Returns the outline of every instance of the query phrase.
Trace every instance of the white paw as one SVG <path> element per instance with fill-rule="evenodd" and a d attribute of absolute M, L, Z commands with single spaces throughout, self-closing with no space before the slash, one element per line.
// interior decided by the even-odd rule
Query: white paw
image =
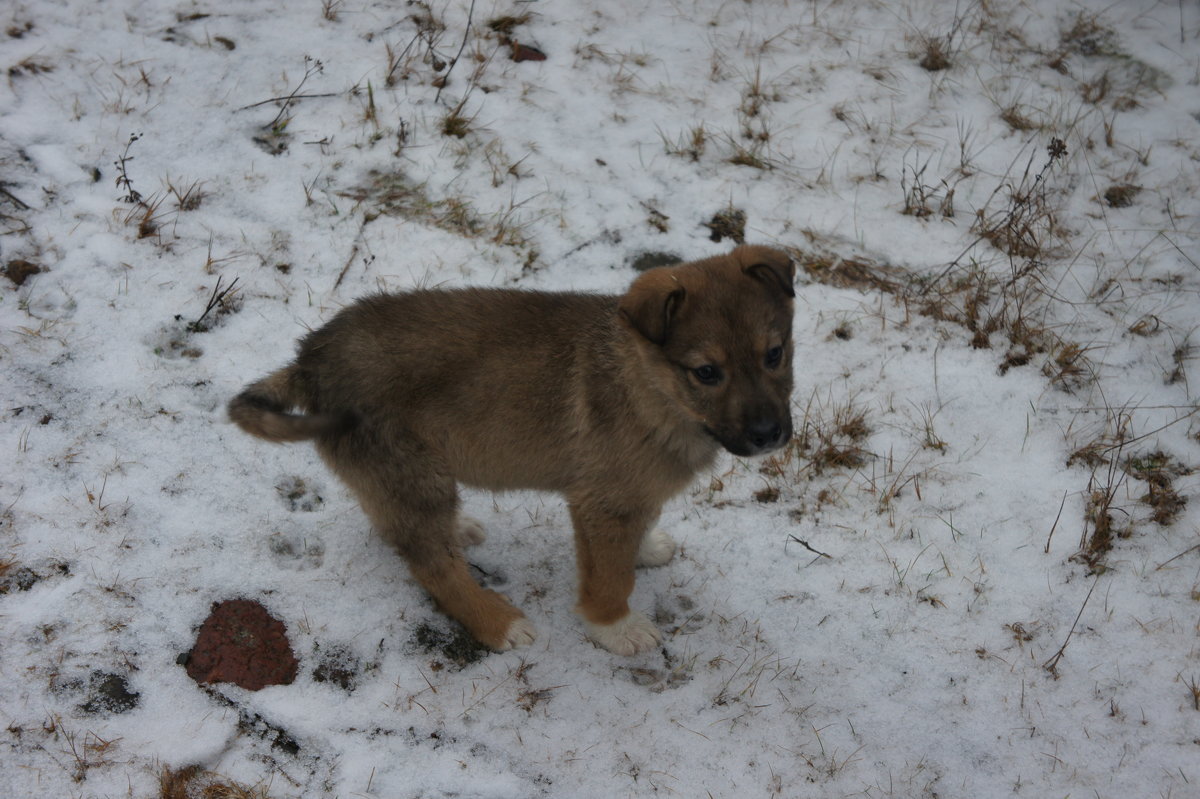
<path fill-rule="evenodd" d="M 465 548 L 481 544 L 486 538 L 485 528 L 481 522 L 473 517 L 464 515 L 459 515 L 456 521 L 455 538 L 459 546 Z"/>
<path fill-rule="evenodd" d="M 504 644 L 500 651 L 528 646 L 536 640 L 536 631 L 531 622 L 526 617 L 521 617 L 514 620 L 510 625 L 505 635 Z"/>
<path fill-rule="evenodd" d="M 655 567 L 664 565 L 670 561 L 674 555 L 676 547 L 675 541 L 667 534 L 659 529 L 654 529 L 646 534 L 642 539 L 637 557 L 637 565 L 644 567 Z"/>
<path fill-rule="evenodd" d="M 585 622 L 588 635 L 593 641 L 615 654 L 629 656 L 656 648 L 661 641 L 661 634 L 656 625 L 641 612 L 631 611 L 628 615 L 614 623 L 605 625 Z"/>

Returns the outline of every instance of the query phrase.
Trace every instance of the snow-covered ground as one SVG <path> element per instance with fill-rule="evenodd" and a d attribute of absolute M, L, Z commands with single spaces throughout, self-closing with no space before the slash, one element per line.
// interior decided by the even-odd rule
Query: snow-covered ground
<path fill-rule="evenodd" d="M 159 775 L 197 765 L 210 781 L 270 797 L 748 797 L 1200 797 L 1200 527 L 1196 331 L 1200 323 L 1200 10 L 1194 2 L 832 0 L 496 2 L 15 0 L 0 16 L 0 309 L 0 796 L 166 796 Z M 296 338 L 362 293 L 424 285 L 490 285 L 620 292 L 648 252 L 695 258 L 729 249 L 709 228 L 739 227 L 748 241 L 790 248 L 799 262 L 794 445 L 773 460 L 726 459 L 665 509 L 662 524 L 683 546 L 673 564 L 641 573 L 634 599 L 666 632 L 663 651 L 626 660 L 592 646 L 571 610 L 575 572 L 565 509 L 556 496 L 465 494 L 465 505 L 491 535 L 471 556 L 484 578 L 523 607 L 541 634 L 533 648 L 474 658 L 437 642 L 455 635 L 308 446 L 274 447 L 238 432 L 223 407 L 244 384 L 289 359 Z M 301 666 L 295 683 L 257 691 L 194 684 L 178 661 L 216 600 L 255 598 L 284 622 Z"/>

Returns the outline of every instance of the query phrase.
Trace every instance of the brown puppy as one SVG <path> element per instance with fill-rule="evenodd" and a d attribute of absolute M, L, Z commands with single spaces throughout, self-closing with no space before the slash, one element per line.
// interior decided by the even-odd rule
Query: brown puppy
<path fill-rule="evenodd" d="M 480 523 L 459 516 L 458 483 L 492 490 L 535 489 L 560 492 L 567 499 L 576 537 L 580 613 L 593 640 L 617 654 L 632 654 L 656 646 L 661 634 L 649 619 L 628 607 L 636 565 L 663 565 L 673 556 L 674 542 L 653 527 L 662 505 L 712 462 L 720 447 L 744 457 L 780 448 L 791 436 L 793 266 L 786 254 L 768 247 L 742 246 L 726 256 L 646 271 L 622 297 L 491 289 L 431 290 L 363 298 L 301 341 L 295 362 L 251 385 L 229 404 L 230 418 L 251 434 L 276 442 L 314 439 L 323 459 L 355 493 L 377 530 L 394 545 L 427 591 L 480 642 L 498 651 L 528 644 L 535 638 L 531 624 L 506 598 L 474 582 L 461 549 L 483 539 Z"/>

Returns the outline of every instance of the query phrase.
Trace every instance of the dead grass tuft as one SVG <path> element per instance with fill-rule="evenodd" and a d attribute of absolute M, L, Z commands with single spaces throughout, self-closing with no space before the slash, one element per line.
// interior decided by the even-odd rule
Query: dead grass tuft
<path fill-rule="evenodd" d="M 1018 103 L 1013 103 L 1002 109 L 999 115 L 1000 119 L 1010 126 L 1014 131 L 1027 132 L 1041 130 L 1043 126 L 1028 116 L 1028 109 Z"/>
<path fill-rule="evenodd" d="M 962 325 L 969 333 L 971 346 L 981 349 L 992 347 L 998 334 L 1009 339 L 999 366 L 1000 374 L 1040 359 L 1044 373 L 1061 389 L 1072 392 L 1094 379 L 1094 368 L 1088 356 L 1090 347 L 1071 341 L 1045 322 L 1047 306 L 1057 298 L 1044 279 L 1048 263 L 1067 256 L 1063 242 L 1067 236 L 1058 223 L 1057 196 L 1047 183 L 1053 166 L 1066 156 L 1065 143 L 1054 137 L 1046 150 L 1047 158 L 1040 170 L 1034 174 L 1031 154 L 1019 179 L 1004 178 L 978 213 L 971 228 L 976 237 L 937 277 L 914 280 L 901 287 L 900 292 L 922 315 Z"/>
<path fill-rule="evenodd" d="M 1132 536 L 1138 523 L 1129 510 L 1118 506 L 1117 497 L 1134 493 L 1129 484 L 1130 478 L 1145 483 L 1147 489 L 1137 500 L 1150 509 L 1149 521 L 1165 526 L 1173 523 L 1187 505 L 1187 498 L 1178 493 L 1174 484 L 1177 477 L 1193 474 L 1193 470 L 1160 450 L 1125 457 L 1123 453 L 1133 444 L 1148 436 L 1132 436 L 1132 410 L 1123 409 L 1110 412 L 1105 431 L 1094 440 L 1075 450 L 1067 460 L 1067 466 L 1086 466 L 1091 470 L 1085 498 L 1085 517 L 1079 552 L 1073 557 L 1095 571 L 1102 571 L 1104 559 L 1118 540 Z"/>
<path fill-rule="evenodd" d="M 176 186 L 168 176 L 166 183 L 168 193 L 175 198 L 175 206 L 180 211 L 192 211 L 198 209 L 209 194 L 204 190 L 202 181 L 197 180 L 186 184 L 182 183 Z"/>
<path fill-rule="evenodd" d="M 339 18 L 340 12 L 344 4 L 344 0 L 322 0 L 321 4 L 322 8 L 322 17 L 326 20 L 332 22 L 337 22 Z"/>
<path fill-rule="evenodd" d="M 929 72 L 940 72 L 951 68 L 965 45 L 965 35 L 969 28 L 973 27 L 972 22 L 977 15 L 977 4 L 971 3 L 963 10 L 956 2 L 954 10 L 954 18 L 949 28 L 945 33 L 934 35 L 918 32 L 916 36 L 918 43 L 916 50 L 913 54 L 922 68 Z"/>
<path fill-rule="evenodd" d="M 693 162 L 697 162 L 705 152 L 709 136 L 704 124 L 701 123 L 682 133 L 675 140 L 671 140 L 666 134 L 659 130 L 659 135 L 663 142 L 666 154 L 686 158 Z"/>
<path fill-rule="evenodd" d="M 1113 56 L 1121 54 L 1116 33 L 1110 28 L 1103 24 L 1098 14 L 1080 11 L 1073 17 L 1070 27 L 1061 30 L 1059 39 L 1061 50 L 1066 53 L 1087 56 Z"/>
<path fill-rule="evenodd" d="M 719 242 L 726 238 L 733 240 L 737 245 L 745 242 L 745 228 L 747 219 L 745 211 L 731 206 L 714 214 L 708 222 L 701 224 L 710 230 L 710 241 Z"/>
<path fill-rule="evenodd" d="M 929 164 L 929 158 L 923 163 L 904 163 L 901 174 L 901 189 L 905 199 L 902 214 L 924 219 L 936 215 L 946 219 L 953 218 L 955 214 L 954 207 L 955 186 L 950 185 L 945 178 L 940 179 L 937 186 L 930 186 L 925 180 L 925 174 Z"/>
<path fill-rule="evenodd" d="M 440 126 L 441 133 L 445 136 L 463 139 L 471 132 L 475 117 L 464 115 L 464 109 L 469 96 L 464 96 L 442 119 Z"/>
<path fill-rule="evenodd" d="M 1047 150 L 1048 158 L 1036 175 L 1031 172 L 1034 157 L 1032 153 L 1019 182 L 1002 181 L 983 208 L 978 213 L 972 231 L 1011 258 L 1034 260 L 1062 253 L 1052 247 L 1053 239 L 1060 234 L 1055 205 L 1050 200 L 1046 178 L 1052 166 L 1067 155 L 1066 145 L 1061 139 L 1052 138 Z M 987 209 L 1002 192 L 1006 194 L 1002 208 L 993 212 Z"/>
<path fill-rule="evenodd" d="M 125 225 L 136 228 L 138 239 L 155 238 L 159 235 L 160 229 L 166 218 L 166 212 L 161 209 L 166 196 L 157 193 L 146 199 L 140 198 L 134 206 L 125 213 L 123 221 Z"/>
<path fill-rule="evenodd" d="M 925 40 L 918 63 L 924 69 L 931 72 L 948 69 L 952 64 L 949 51 L 948 43 L 939 37 L 933 37 Z"/>
<path fill-rule="evenodd" d="M 223 778 L 194 765 L 176 769 L 164 766 L 159 775 L 159 799 L 269 799 L 268 787 L 260 783 L 252 786 L 247 786 Z"/>
<path fill-rule="evenodd" d="M 811 280 L 840 288 L 854 288 L 865 291 L 881 291 L 889 294 L 904 295 L 909 279 L 908 272 L 886 263 L 877 261 L 863 255 L 844 255 L 837 252 L 845 248 L 835 242 L 828 241 L 822 235 L 810 230 L 803 230 L 810 246 L 804 249 L 792 247 L 786 250 Z"/>
<path fill-rule="evenodd" d="M 1139 498 L 1140 502 L 1150 507 L 1152 511 L 1151 520 L 1160 525 L 1168 525 L 1174 522 L 1187 504 L 1187 497 L 1179 494 L 1174 486 L 1174 478 L 1191 474 L 1193 470 L 1176 461 L 1161 451 L 1156 451 L 1146 455 L 1131 457 L 1124 464 L 1125 471 L 1132 476 L 1145 482 L 1147 486 L 1147 492 Z"/>
<path fill-rule="evenodd" d="M 844 404 L 834 405 L 829 416 L 821 417 L 810 402 L 797 435 L 793 439 L 792 444 L 807 460 L 814 474 L 821 474 L 827 470 L 840 470 L 857 469 L 866 463 L 872 454 L 861 445 L 870 434 L 866 410 L 856 406 L 851 398 Z"/>
<path fill-rule="evenodd" d="M 768 154 L 765 140 L 757 138 L 744 142 L 726 135 L 725 139 L 731 150 L 730 155 L 725 159 L 729 164 L 748 167 L 764 171 L 769 171 L 775 169 L 776 163 Z"/>
<path fill-rule="evenodd" d="M 1188 691 L 1194 710 L 1200 711 L 1200 677 L 1194 674 L 1185 680 L 1181 677 L 1181 681 L 1183 681 Z"/>
<path fill-rule="evenodd" d="M 440 199 L 429 197 L 427 184 L 414 184 L 398 172 L 372 171 L 364 182 L 357 186 L 337 192 L 337 196 L 354 199 L 358 211 L 364 213 L 364 224 L 370 223 L 382 215 L 400 217 L 428 224 L 466 238 L 483 239 L 497 245 L 526 250 L 527 264 L 533 265 L 538 256 L 527 235 L 528 228 L 540 217 L 530 217 L 523 208 L 533 197 L 520 200 L 512 199 L 506 206 L 489 213 L 480 212 L 467 198 L 453 196 Z"/>
<path fill-rule="evenodd" d="M 385 45 L 387 68 L 384 81 L 385 86 L 392 87 L 401 81 L 407 81 L 418 75 L 420 67 L 428 67 L 433 74 L 429 83 L 441 89 L 445 85 L 446 73 L 451 57 L 440 50 L 441 41 L 447 30 L 445 23 L 435 14 L 429 3 L 424 0 L 411 0 L 407 5 L 411 10 L 407 20 L 414 25 L 415 31 L 408 43 L 401 49 L 394 49 L 391 44 Z"/>
<path fill-rule="evenodd" d="M 1142 191 L 1141 187 L 1130 184 L 1115 184 L 1106 189 L 1103 195 L 1103 199 L 1106 205 L 1112 208 L 1123 208 L 1131 206 L 1137 196 Z"/>
<path fill-rule="evenodd" d="M 533 18 L 531 13 L 526 12 L 515 15 L 503 15 L 489 20 L 486 24 L 487 28 L 501 37 L 503 42 L 506 38 L 511 38 L 517 28 L 526 24 Z"/>
<path fill-rule="evenodd" d="M 7 73 L 10 79 L 27 76 L 47 74 L 53 72 L 55 68 L 53 64 L 35 57 L 28 57 L 8 68 Z"/>
<path fill-rule="evenodd" d="M 1094 375 L 1093 367 L 1086 355 L 1090 348 L 1075 342 L 1055 340 L 1050 344 L 1049 356 L 1042 367 L 1043 374 L 1047 376 L 1055 386 L 1067 391 L 1078 389 L 1088 382 Z"/>

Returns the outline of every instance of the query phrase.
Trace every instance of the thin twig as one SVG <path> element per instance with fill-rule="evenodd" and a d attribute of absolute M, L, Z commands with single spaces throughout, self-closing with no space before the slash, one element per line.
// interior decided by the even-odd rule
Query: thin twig
<path fill-rule="evenodd" d="M 1058 512 L 1050 530 L 1044 552 L 1049 555 L 1051 540 L 1061 516 L 1061 514 L 1065 506 L 1065 501 L 1067 497 L 1067 492 L 1064 490 L 1064 495 Z"/>
<path fill-rule="evenodd" d="M 236 112 L 272 102 L 282 102 L 279 111 L 273 120 L 263 128 L 275 129 L 296 99 L 307 97 L 330 96 L 337 96 L 341 93 L 318 95 L 300 95 L 299 92 L 313 74 L 323 73 L 323 62 L 318 59 L 314 59 L 304 55 L 305 73 L 295 88 L 286 96 L 273 98 L 252 104 L 235 110 Z"/>
<path fill-rule="evenodd" d="M 218 279 L 203 313 L 193 322 L 188 327 L 189 330 L 196 331 L 200 330 L 200 325 L 213 309 L 222 304 L 224 300 L 235 288 L 240 278 L 235 277 L 231 283 L 222 290 L 221 287 L 222 277 L 218 275 Z"/>
<path fill-rule="evenodd" d="M 830 559 L 833 558 L 829 554 L 819 551 L 814 548 L 807 542 L 793 535 L 789 534 L 789 541 L 794 541 L 818 556 Z M 785 550 L 786 548 L 786 541 L 785 543 Z"/>
<path fill-rule="evenodd" d="M 10 200 L 20 210 L 29 210 L 30 206 L 21 200 L 7 189 L 0 185 L 0 194 L 2 194 Z"/>
<path fill-rule="evenodd" d="M 475 0 L 472 0 L 470 6 L 469 10 L 463 38 L 458 51 L 447 68 L 446 72 L 441 78 L 441 83 L 435 96 L 435 104 L 440 100 L 440 96 L 443 88 L 447 85 L 450 74 L 458 62 L 465 48 L 469 36 L 475 5 Z"/>
<path fill-rule="evenodd" d="M 302 99 L 325 98 L 341 96 L 342 92 L 335 92 L 331 93 L 291 94 L 287 96 L 275 97 L 254 103 L 235 109 L 235 113 L 271 103 L 282 101 L 290 101 Z"/>
<path fill-rule="evenodd" d="M 1128 444 L 1133 444 L 1155 435 L 1160 432 L 1193 416 L 1200 412 L 1200 408 L 1192 408 L 1190 412 L 1143 434 L 1127 440 L 1122 440 L 1103 449 L 1097 450 L 1098 453 L 1105 453 L 1115 449 L 1119 451 L 1120 449 Z M 1133 410 L 1140 409 L 1135 407 Z"/>
<path fill-rule="evenodd" d="M 1172 562 L 1192 552 L 1200 549 L 1200 544 L 1196 544 L 1164 562 L 1156 567 L 1155 571 L 1160 570 Z"/>
<path fill-rule="evenodd" d="M 506 677 L 486 692 L 478 699 L 463 710 L 459 715 L 460 718 L 466 715 L 514 677 L 518 670 L 516 669 L 510 671 Z"/>
<path fill-rule="evenodd" d="M 1097 574 L 1066 637 L 1057 652 L 1041 666 L 1048 671 L 1057 679 L 1058 675 L 1057 670 L 1057 662 L 1065 655 L 1065 650 L 1083 612 L 1100 578 L 1100 574 Z"/>
<path fill-rule="evenodd" d="M 336 290 L 346 275 L 358 252 L 358 245 L 354 244 L 345 264 L 334 283 L 333 289 Z"/>
<path fill-rule="evenodd" d="M 345 277 L 359 252 L 359 244 L 362 242 L 366 225 L 371 221 L 368 217 L 364 217 L 357 234 L 350 253 L 332 288 L 336 291 Z M 368 261 L 373 260 L 373 255 Z"/>
<path fill-rule="evenodd" d="M 413 37 L 401 53 L 394 58 L 385 79 L 385 85 L 390 86 L 394 83 L 393 77 L 396 70 L 401 64 L 401 62 L 421 36 L 421 32 L 419 30 Z"/>

